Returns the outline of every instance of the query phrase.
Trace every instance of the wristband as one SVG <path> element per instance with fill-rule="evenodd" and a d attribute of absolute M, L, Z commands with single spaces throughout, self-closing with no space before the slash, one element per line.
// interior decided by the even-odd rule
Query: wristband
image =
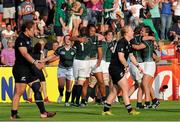
<path fill-rule="evenodd" d="M 33 64 L 37 61 L 35 60 L 33 60 L 32 63 Z"/>

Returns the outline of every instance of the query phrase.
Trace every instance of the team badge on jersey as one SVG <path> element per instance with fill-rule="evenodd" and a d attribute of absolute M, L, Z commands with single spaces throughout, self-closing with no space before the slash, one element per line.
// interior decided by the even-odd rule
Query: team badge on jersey
<path fill-rule="evenodd" d="M 74 52 L 71 52 L 71 55 L 74 55 Z"/>

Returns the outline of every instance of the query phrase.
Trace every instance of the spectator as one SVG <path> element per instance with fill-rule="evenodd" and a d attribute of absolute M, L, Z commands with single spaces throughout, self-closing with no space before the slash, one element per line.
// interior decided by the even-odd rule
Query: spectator
<path fill-rule="evenodd" d="M 2 0 L 0 0 L 0 25 L 2 23 L 3 17 L 3 4 Z"/>
<path fill-rule="evenodd" d="M 14 41 L 10 40 L 9 39 L 7 43 L 8 47 L 8 48 L 3 49 L 1 53 L 1 61 L 3 65 L 8 66 L 13 66 L 15 61 L 15 51 L 13 47 L 14 47 Z"/>
<path fill-rule="evenodd" d="M 14 27 L 15 12 L 16 12 L 15 9 L 15 0 L 3 0 L 3 18 L 5 19 L 6 23 L 7 25 L 7 23 L 11 23 L 11 26 Z"/>
<path fill-rule="evenodd" d="M 178 59 L 179 64 L 180 62 L 180 43 L 177 45 L 176 56 Z"/>
<path fill-rule="evenodd" d="M 0 42 L 0 66 L 3 65 L 1 61 L 1 53 L 3 49 L 3 45 L 1 41 Z"/>
<path fill-rule="evenodd" d="M 43 18 L 44 22 L 46 22 L 48 18 L 48 10 L 49 12 L 48 7 L 49 6 L 51 10 L 52 7 L 51 0 L 33 0 L 33 2 L 35 6 L 35 10 L 39 12 L 41 17 Z"/>
<path fill-rule="evenodd" d="M 171 12 L 172 6 L 172 2 L 171 2 L 168 0 L 162 0 L 161 3 L 162 7 L 161 8 L 161 39 L 164 39 L 162 40 L 167 39 L 168 39 L 168 35 L 170 28 L 172 20 L 172 10 Z"/>
<path fill-rule="evenodd" d="M 53 42 L 52 46 L 52 50 L 49 50 L 47 53 L 47 57 L 52 56 L 50 55 L 54 54 L 55 50 L 59 47 L 59 45 L 57 41 Z M 58 66 L 59 62 L 59 57 L 58 57 L 55 59 L 49 60 L 48 63 L 49 66 Z"/>
<path fill-rule="evenodd" d="M 36 33 L 35 31 L 35 36 L 39 37 L 37 38 L 45 37 L 44 32 L 46 24 L 45 24 L 44 20 L 39 18 L 40 15 L 38 11 L 36 11 L 34 15 L 34 20 L 33 18 L 35 25 L 36 23 L 36 31 L 35 29 Z"/>
<path fill-rule="evenodd" d="M 175 23 L 172 27 L 170 31 L 170 40 L 173 41 L 178 41 L 180 38 L 180 16 L 178 19 L 178 23 Z"/>
<path fill-rule="evenodd" d="M 153 23 L 156 30 L 158 34 L 159 36 L 160 34 L 159 35 L 160 31 L 160 27 L 159 29 L 160 25 L 160 19 L 159 4 L 159 0 L 151 0 L 153 1 L 149 1 L 148 0 L 147 5 L 150 9 L 150 12 Z"/>
<path fill-rule="evenodd" d="M 72 7 L 70 12 L 71 14 L 71 18 L 70 18 L 72 22 L 73 26 L 72 31 L 72 35 L 74 36 L 78 36 L 79 35 L 78 32 L 79 26 L 81 22 L 81 18 L 80 17 L 83 13 L 83 8 L 81 7 L 81 3 L 79 2 L 75 2 Z"/>
<path fill-rule="evenodd" d="M 63 37 L 64 35 L 63 30 L 67 30 L 67 15 L 65 11 L 66 11 L 67 5 L 65 2 L 64 4 L 62 4 L 61 8 L 57 7 L 56 6 L 55 18 L 54 31 L 56 35 L 57 40 L 59 44 L 59 46 L 62 46 L 63 42 Z"/>
<path fill-rule="evenodd" d="M 27 21 L 32 21 L 33 19 L 33 15 L 35 10 L 34 5 L 31 1 L 32 0 L 25 0 L 21 5 L 21 11 L 23 22 L 23 23 Z"/>
<path fill-rule="evenodd" d="M 6 27 L 6 29 L 2 31 L 2 39 L 3 37 L 2 41 L 4 48 L 7 48 L 7 41 L 10 39 L 14 39 L 12 38 L 17 36 L 16 35 L 15 33 L 12 29 L 12 28 L 11 24 L 7 24 Z"/>
<path fill-rule="evenodd" d="M 87 15 L 89 19 L 89 23 L 88 21 L 89 24 L 94 24 L 101 23 L 102 18 L 103 14 L 102 12 L 103 10 L 103 0 L 89 0 L 87 3 L 86 1 L 87 5 L 86 3 L 88 10 L 87 8 L 88 14 L 89 15 Z"/>
<path fill-rule="evenodd" d="M 177 23 L 178 19 L 180 16 L 180 0 L 177 0 L 173 2 L 173 7 L 172 8 L 174 12 L 174 23 Z"/>

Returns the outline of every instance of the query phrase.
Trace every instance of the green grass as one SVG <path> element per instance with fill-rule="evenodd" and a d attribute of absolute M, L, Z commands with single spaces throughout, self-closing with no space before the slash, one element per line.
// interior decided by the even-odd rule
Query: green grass
<path fill-rule="evenodd" d="M 166 102 L 162 101 L 159 108 L 156 110 L 152 109 L 146 110 L 138 110 L 142 113 L 141 114 L 136 116 L 129 116 L 127 112 L 123 105 L 118 103 L 114 104 L 113 103 L 112 110 L 113 114 L 116 114 L 113 116 L 102 116 L 101 113 L 103 109 L 103 105 L 96 105 L 90 104 L 86 107 L 84 108 L 70 107 L 64 107 L 64 104 L 55 104 L 57 103 L 46 104 L 46 106 L 47 110 L 52 111 L 56 111 L 57 115 L 53 118 L 47 119 L 42 119 L 39 117 L 39 113 L 37 107 L 36 108 L 35 104 L 21 103 L 19 111 L 19 115 L 21 116 L 21 119 L 17 121 L 36 121 L 40 120 L 47 121 L 180 121 L 180 108 L 179 101 L 170 101 Z M 0 103 L 0 121 L 8 121 L 10 116 L 10 112 L 11 106 L 10 104 Z M 133 101 L 133 106 L 135 106 L 135 104 Z"/>

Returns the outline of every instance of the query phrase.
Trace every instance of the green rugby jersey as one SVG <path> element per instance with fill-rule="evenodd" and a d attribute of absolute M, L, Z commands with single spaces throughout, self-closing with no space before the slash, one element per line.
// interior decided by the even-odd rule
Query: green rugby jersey
<path fill-rule="evenodd" d="M 87 38 L 89 39 L 91 45 L 90 48 L 90 58 L 97 58 L 98 54 L 98 49 L 99 47 L 102 48 L 102 41 L 98 41 L 98 37 L 96 36 L 92 36 Z"/>
<path fill-rule="evenodd" d="M 102 41 L 103 57 L 103 60 L 107 62 L 110 62 L 111 58 L 112 51 L 111 51 L 114 46 L 116 42 L 117 41 L 105 42 L 107 41 Z"/>
<path fill-rule="evenodd" d="M 58 48 L 54 53 L 55 55 L 60 57 L 59 67 L 72 67 L 73 65 L 74 58 L 76 54 L 76 49 L 71 47 L 69 50 L 66 50 L 64 46 L 62 46 Z"/>
<path fill-rule="evenodd" d="M 142 58 L 144 62 L 148 62 L 153 61 L 153 57 L 154 45 L 153 41 L 149 40 L 145 41 L 142 42 L 146 45 L 146 49 L 145 47 L 142 51 Z"/>
<path fill-rule="evenodd" d="M 79 43 L 81 42 L 76 41 L 74 42 L 74 46 L 75 48 L 77 53 L 76 54 L 75 59 L 82 60 L 89 60 L 90 58 L 91 44 L 88 40 L 88 42 Z"/>
<path fill-rule="evenodd" d="M 55 13 L 55 17 L 54 15 L 55 21 L 55 26 L 62 27 L 62 24 L 60 23 L 60 19 L 61 17 L 63 21 L 66 22 L 68 21 L 66 12 L 62 10 L 57 10 Z"/>
<path fill-rule="evenodd" d="M 133 54 L 138 62 L 138 63 L 142 63 L 143 62 L 142 57 L 142 50 L 137 50 L 133 49 Z M 142 43 L 141 38 L 140 36 L 135 36 L 134 39 L 133 38 L 130 42 L 133 46 L 133 44 L 138 45 L 140 45 Z"/>

